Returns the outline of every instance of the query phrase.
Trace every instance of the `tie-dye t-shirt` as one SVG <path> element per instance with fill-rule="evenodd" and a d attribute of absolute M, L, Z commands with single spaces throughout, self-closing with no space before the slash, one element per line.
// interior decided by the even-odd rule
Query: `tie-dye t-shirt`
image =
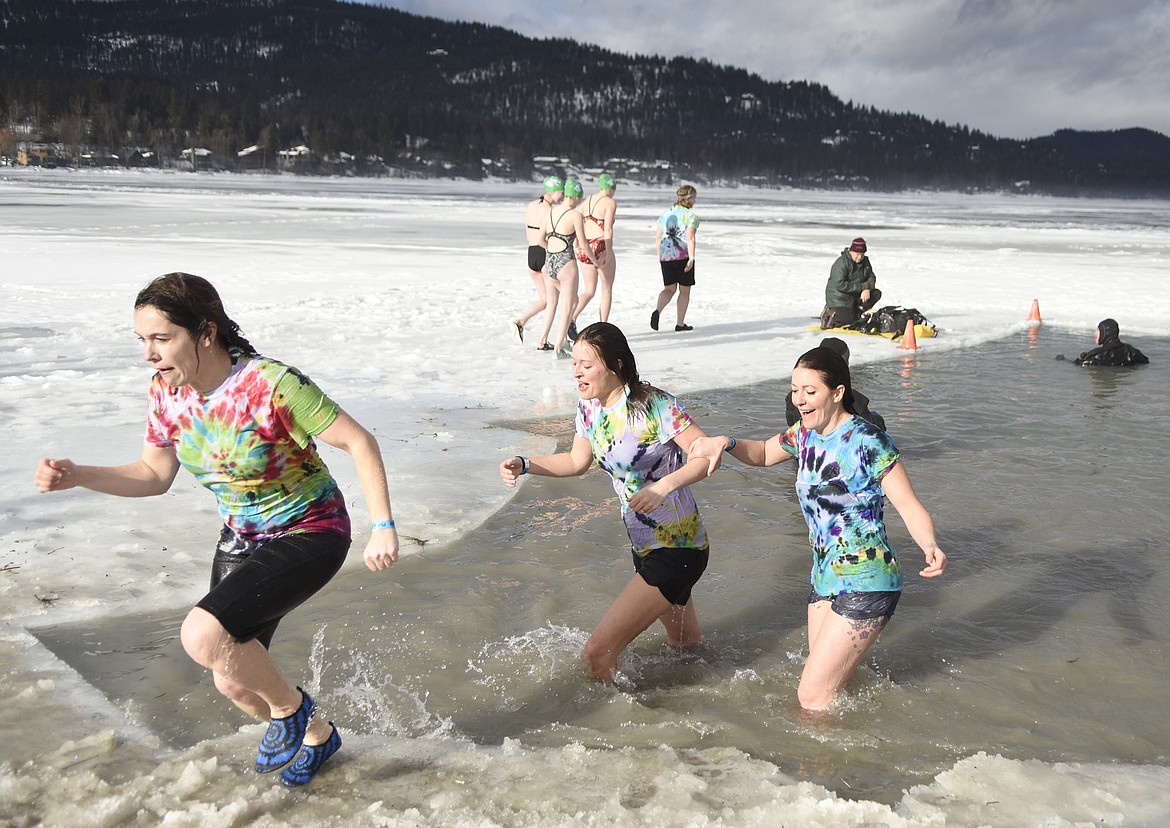
<path fill-rule="evenodd" d="M 834 596 L 843 592 L 900 591 L 903 587 L 903 578 L 900 566 L 886 536 L 883 515 L 884 495 L 880 480 L 901 456 L 888 434 L 871 424 L 855 416 L 824 436 L 797 423 L 781 436 L 781 447 L 797 460 L 796 488 L 804 517 L 809 527 L 809 540 L 813 554 L 811 583 L 819 594 Z"/>
<path fill-rule="evenodd" d="M 661 240 L 659 254 L 659 261 L 675 261 L 689 258 L 689 250 L 687 244 L 687 230 L 691 228 L 697 229 L 700 223 L 699 219 L 692 209 L 677 205 L 661 215 L 658 220 L 661 231 Z"/>
<path fill-rule="evenodd" d="M 650 513 L 639 513 L 628 507 L 629 499 L 645 485 L 665 477 L 685 465 L 687 456 L 673 440 L 694 422 L 676 398 L 657 389 L 652 391 L 644 416 L 634 415 L 628 410 L 628 389 L 621 402 L 606 410 L 598 400 L 579 400 L 576 421 L 576 433 L 589 441 L 595 461 L 612 478 L 614 489 L 619 498 L 623 520 L 634 552 L 642 557 L 655 548 L 691 548 L 705 551 L 708 547 L 707 536 L 694 499 L 688 487 L 681 488 L 670 494 L 656 510 Z"/>
<path fill-rule="evenodd" d="M 320 532 L 349 536 L 350 524 L 342 493 L 317 452 L 312 436 L 325 430 L 335 419 L 340 408 L 304 375 L 289 366 L 261 357 L 239 357 L 230 377 L 211 394 L 202 394 L 189 387 L 171 388 L 156 373 L 150 388 L 146 442 L 157 447 L 173 447 L 180 464 L 216 495 L 222 520 L 242 540 L 248 543 L 295 532 Z"/>

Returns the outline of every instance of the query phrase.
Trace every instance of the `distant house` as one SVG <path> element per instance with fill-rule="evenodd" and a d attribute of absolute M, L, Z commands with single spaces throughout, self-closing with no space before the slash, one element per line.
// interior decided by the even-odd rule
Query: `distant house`
<path fill-rule="evenodd" d="M 159 165 L 159 159 L 157 154 L 153 149 L 140 147 L 130 147 L 123 150 L 122 154 L 123 164 L 128 167 L 155 167 Z"/>
<path fill-rule="evenodd" d="M 111 152 L 99 150 L 91 150 L 80 153 L 79 160 L 79 165 L 93 167 L 106 167 L 121 166 L 122 162 L 119 156 Z"/>
<path fill-rule="evenodd" d="M 53 146 L 43 143 L 21 144 L 17 150 L 16 160 L 18 165 L 27 166 L 35 166 L 54 167 L 61 163 L 61 159 Z"/>
<path fill-rule="evenodd" d="M 237 164 L 240 169 L 249 170 L 267 169 L 267 154 L 262 146 L 254 144 L 237 152 Z"/>
<path fill-rule="evenodd" d="M 303 144 L 287 149 L 278 151 L 278 158 L 281 169 L 293 171 L 306 171 L 312 169 L 315 165 L 315 155 L 309 147 Z"/>
<path fill-rule="evenodd" d="M 213 152 L 209 149 L 198 147 L 191 147 L 181 151 L 180 155 L 182 162 L 189 166 L 191 170 L 196 171 L 213 169 L 214 165 Z"/>

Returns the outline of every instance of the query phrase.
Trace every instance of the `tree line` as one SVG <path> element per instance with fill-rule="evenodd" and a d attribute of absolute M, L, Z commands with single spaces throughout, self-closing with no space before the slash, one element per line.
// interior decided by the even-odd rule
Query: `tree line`
<path fill-rule="evenodd" d="M 424 174 L 532 176 L 536 156 L 566 157 L 585 167 L 601 167 L 618 157 L 656 170 L 683 169 L 696 180 L 749 179 L 763 183 L 866 188 L 1004 189 L 1028 180 L 1035 191 L 1149 194 L 1170 192 L 1170 139 L 1143 129 L 1115 133 L 1064 133 L 1029 141 L 1001 139 L 969 128 L 842 101 L 821 85 L 802 81 L 776 82 L 704 60 L 621 54 L 565 40 L 527 38 L 496 26 L 442 21 L 364 4 L 319 0 L 5 0 L 0 3 L 0 150 L 24 137 L 59 143 L 75 156 L 146 146 L 164 158 L 205 146 L 221 166 L 275 165 L 278 152 L 303 144 L 319 159 L 345 159 L 357 171 L 391 166 Z"/>

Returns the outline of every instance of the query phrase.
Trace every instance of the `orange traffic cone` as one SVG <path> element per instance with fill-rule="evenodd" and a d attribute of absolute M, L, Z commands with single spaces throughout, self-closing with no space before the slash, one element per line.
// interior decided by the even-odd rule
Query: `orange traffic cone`
<path fill-rule="evenodd" d="M 1031 323 L 1040 324 L 1042 320 L 1039 312 L 1038 299 L 1034 299 L 1028 316 L 1027 321 Z"/>
<path fill-rule="evenodd" d="M 908 350 L 917 350 L 915 328 L 913 319 L 908 319 L 906 325 L 905 331 L 897 348 Z"/>

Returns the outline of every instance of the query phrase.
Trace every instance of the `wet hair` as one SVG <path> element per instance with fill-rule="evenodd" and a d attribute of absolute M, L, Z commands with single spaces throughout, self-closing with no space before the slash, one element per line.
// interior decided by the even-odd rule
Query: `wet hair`
<path fill-rule="evenodd" d="M 629 389 L 628 407 L 640 413 L 645 414 L 647 403 L 657 389 L 640 379 L 635 359 L 627 340 L 622 331 L 616 326 L 607 322 L 596 322 L 579 331 L 576 342 L 585 342 L 594 348 L 607 368 L 614 373 Z"/>
<path fill-rule="evenodd" d="M 819 344 L 822 347 L 826 347 L 831 349 L 840 355 L 848 364 L 850 357 L 850 353 L 848 345 L 842 339 L 835 337 L 824 337 Z"/>
<path fill-rule="evenodd" d="M 851 414 L 857 414 L 852 388 L 848 363 L 838 352 L 829 347 L 819 346 L 804 353 L 796 362 L 794 368 L 804 368 L 818 373 L 829 389 L 834 389 L 843 385 L 845 390 L 842 400 L 843 407 Z"/>
<path fill-rule="evenodd" d="M 680 205 L 685 201 L 695 197 L 697 193 L 697 191 L 695 187 L 691 185 L 681 185 L 676 191 L 676 204 Z"/>
<path fill-rule="evenodd" d="M 173 323 L 189 331 L 194 339 L 207 334 L 211 324 L 215 326 L 217 340 L 229 353 L 256 356 L 257 352 L 240 331 L 239 325 L 227 316 L 221 298 L 210 282 L 198 276 L 181 272 L 173 272 L 156 278 L 139 292 L 135 301 L 134 308 L 153 307 Z"/>

